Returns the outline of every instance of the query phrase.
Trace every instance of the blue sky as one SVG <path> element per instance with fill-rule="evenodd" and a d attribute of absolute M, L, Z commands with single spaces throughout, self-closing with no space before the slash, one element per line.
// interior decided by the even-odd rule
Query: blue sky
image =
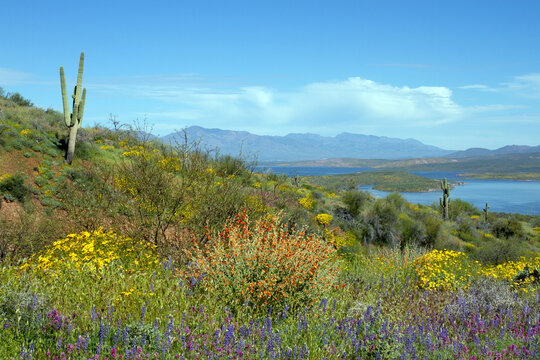
<path fill-rule="evenodd" d="M 108 125 L 109 113 L 126 123 L 147 118 L 155 134 L 164 135 L 191 125 L 223 129 L 244 130 L 259 134 L 313 133 L 330 136 L 345 132 L 404 138 L 415 138 L 426 143 L 455 150 L 479 146 L 491 149 L 510 144 L 540 145 L 540 1 L 402 1 L 155 1 L 110 1 L 69 2 L 20 0 L 3 3 L 0 18 L 3 40 L 0 44 L 0 86 L 10 92 L 19 92 L 39 106 L 62 110 L 58 66 L 64 66 L 69 90 L 74 86 L 80 51 L 86 51 L 83 84 L 88 91 L 83 126 Z"/>

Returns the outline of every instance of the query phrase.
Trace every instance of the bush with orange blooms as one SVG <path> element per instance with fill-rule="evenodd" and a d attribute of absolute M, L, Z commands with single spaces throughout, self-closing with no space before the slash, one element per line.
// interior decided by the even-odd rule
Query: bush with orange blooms
<path fill-rule="evenodd" d="M 318 235 L 305 233 L 304 229 L 291 231 L 286 225 L 280 223 L 281 217 L 268 217 L 251 224 L 244 209 L 238 214 L 234 220 L 229 222 L 213 241 L 211 246 L 207 245 L 202 248 L 196 245 L 192 251 L 187 251 L 192 261 L 191 273 L 186 276 L 203 276 L 202 284 L 209 293 L 215 294 L 229 306 L 237 308 L 252 304 L 255 312 L 267 311 L 270 305 L 277 309 L 287 306 L 292 310 L 315 304 L 337 281 L 338 270 L 335 248 Z"/>

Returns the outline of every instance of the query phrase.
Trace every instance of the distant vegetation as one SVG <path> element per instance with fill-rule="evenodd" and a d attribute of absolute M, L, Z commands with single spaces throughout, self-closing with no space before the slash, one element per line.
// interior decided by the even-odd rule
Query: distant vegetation
<path fill-rule="evenodd" d="M 412 174 L 402 171 L 379 171 L 377 172 L 364 172 L 352 174 L 338 175 L 311 176 L 305 177 L 308 182 L 327 188 L 342 190 L 348 188 L 352 188 L 362 185 L 373 185 L 373 189 L 392 192 L 415 192 L 440 191 L 440 181 Z"/>
<path fill-rule="evenodd" d="M 314 161 L 310 161 L 279 163 L 279 166 L 326 166 L 349 167 L 372 167 L 376 169 L 391 171 L 438 171 L 479 174 L 476 176 L 489 176 L 489 178 L 494 178 L 508 176 L 519 179 L 530 176 L 537 177 L 540 172 L 540 153 L 526 153 L 494 155 L 468 158 L 425 158 L 398 160 L 380 160 L 339 158 Z"/>
<path fill-rule="evenodd" d="M 359 174 L 347 177 L 304 178 L 255 173 L 250 159 L 227 156 L 204 150 L 188 139 L 170 147 L 145 136 L 145 129 L 131 126 L 79 128 L 73 164 L 64 163 L 66 130 L 62 113 L 34 108 L 2 94 L 0 110 L 0 359 L 17 359 L 247 359 L 394 359 L 398 358 L 459 359 L 539 358 L 540 217 L 482 211 L 466 202 L 451 199 L 445 221 L 440 205 L 427 206 L 408 203 L 396 192 L 381 200 L 355 188 L 359 179 L 367 183 L 416 185 L 437 189 L 440 182 L 397 172 Z"/>
<path fill-rule="evenodd" d="M 526 181 L 540 181 L 540 173 L 491 173 L 469 173 L 459 174 L 458 176 L 462 177 L 465 179 L 486 179 L 503 180 Z"/>

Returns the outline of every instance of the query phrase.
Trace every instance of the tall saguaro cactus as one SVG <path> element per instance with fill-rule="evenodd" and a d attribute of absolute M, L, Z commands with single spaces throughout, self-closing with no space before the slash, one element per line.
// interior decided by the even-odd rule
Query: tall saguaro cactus
<path fill-rule="evenodd" d="M 69 130 L 68 146 L 66 154 L 66 162 L 70 165 L 72 162 L 73 156 L 75 148 L 77 132 L 81 126 L 84 109 L 86 94 L 86 87 L 82 91 L 82 97 L 81 94 L 81 89 L 84 59 L 84 52 L 81 52 L 76 86 L 75 87 L 73 95 L 73 111 L 71 114 L 70 112 L 66 88 L 64 70 L 62 66 L 60 68 L 60 73 L 61 87 L 63 102 L 64 117 L 65 123 Z"/>
<path fill-rule="evenodd" d="M 484 213 L 484 218 L 485 222 L 488 222 L 488 214 L 489 208 L 488 203 L 487 201 L 484 209 L 482 209 Z"/>
<path fill-rule="evenodd" d="M 443 219 L 446 220 L 448 219 L 448 212 L 450 200 L 449 195 L 450 190 L 450 186 L 448 185 L 447 180 L 445 177 L 441 182 L 441 188 L 443 192 L 443 198 L 440 198 L 440 206 L 442 207 L 443 211 Z"/>

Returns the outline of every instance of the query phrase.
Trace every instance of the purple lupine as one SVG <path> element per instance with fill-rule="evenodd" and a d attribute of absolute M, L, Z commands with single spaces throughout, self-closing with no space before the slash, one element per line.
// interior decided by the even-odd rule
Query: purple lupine
<path fill-rule="evenodd" d="M 146 311 L 146 307 L 144 303 L 143 304 L 141 310 L 140 318 L 140 322 L 141 326 L 143 325 Z"/>

